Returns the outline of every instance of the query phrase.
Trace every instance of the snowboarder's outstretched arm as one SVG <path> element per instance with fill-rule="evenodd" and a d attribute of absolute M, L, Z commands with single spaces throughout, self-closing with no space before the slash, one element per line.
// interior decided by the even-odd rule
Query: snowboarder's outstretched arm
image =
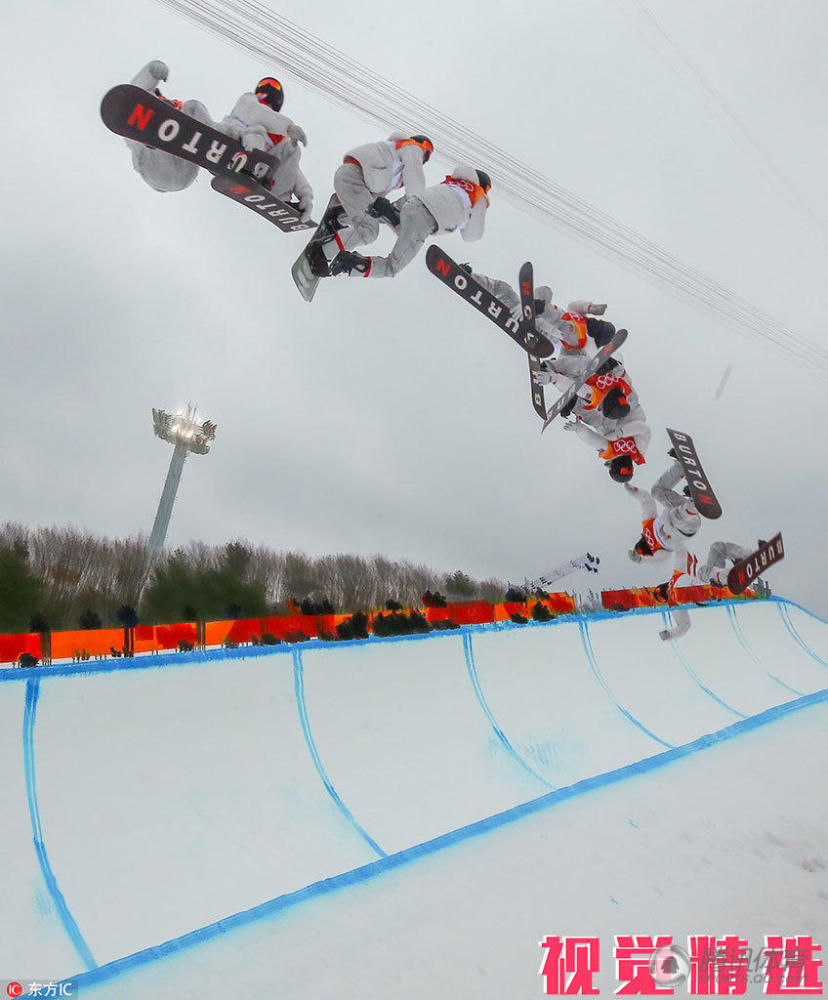
<path fill-rule="evenodd" d="M 588 445 L 597 449 L 601 452 L 605 451 L 609 445 L 609 439 L 580 420 L 566 423 L 566 430 L 573 430 L 581 440 Z"/>
<path fill-rule="evenodd" d="M 658 509 L 657 504 L 652 494 L 647 490 L 628 484 L 624 484 L 625 490 L 637 499 L 641 505 L 642 517 L 644 521 L 654 518 L 657 514 Z"/>
<path fill-rule="evenodd" d="M 420 146 L 412 144 L 400 146 L 398 154 L 403 166 L 402 180 L 406 195 L 417 195 L 423 192 L 426 186 L 424 168 L 423 151 Z"/>
<path fill-rule="evenodd" d="M 160 60 L 152 60 L 145 65 L 135 76 L 131 81 L 132 85 L 139 87 L 150 92 L 154 92 L 160 82 L 167 80 L 169 75 L 169 68 L 166 63 Z"/>
<path fill-rule="evenodd" d="M 676 507 L 688 502 L 686 497 L 678 493 L 673 489 L 684 476 L 683 469 L 678 461 L 674 461 L 672 465 L 661 475 L 652 488 L 652 496 L 666 507 Z"/>
<path fill-rule="evenodd" d="M 473 207 L 468 222 L 461 229 L 461 235 L 464 241 L 471 242 L 481 239 L 484 234 L 486 212 L 488 207 L 488 203 L 485 197 L 480 197 Z"/>
<path fill-rule="evenodd" d="M 690 617 L 689 612 L 685 609 L 681 608 L 679 609 L 673 609 L 671 613 L 674 623 L 672 628 L 663 630 L 659 632 L 659 637 L 664 641 L 676 639 L 686 634 L 690 627 Z"/>
<path fill-rule="evenodd" d="M 221 123 L 222 130 L 242 143 L 246 148 L 263 150 L 274 149 L 274 154 L 278 159 L 280 155 L 279 145 L 286 139 L 292 140 L 291 144 L 308 144 L 304 130 L 293 122 L 289 117 L 261 103 L 253 93 L 245 93 L 238 100 L 231 111 Z"/>
<path fill-rule="evenodd" d="M 589 300 L 576 300 L 568 304 L 566 311 L 584 316 L 590 315 L 601 316 L 605 313 L 607 307 L 605 303 L 594 303 Z"/>

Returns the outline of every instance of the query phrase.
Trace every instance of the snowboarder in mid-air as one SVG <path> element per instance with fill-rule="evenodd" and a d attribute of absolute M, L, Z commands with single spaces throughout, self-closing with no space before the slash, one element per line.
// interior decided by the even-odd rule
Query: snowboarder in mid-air
<path fill-rule="evenodd" d="M 334 176 L 335 194 L 317 237 L 312 242 L 315 253 L 310 258 L 315 276 L 328 276 L 330 262 L 341 250 L 352 250 L 372 243 L 378 238 L 381 221 L 395 229 L 399 224 L 399 207 L 387 199 L 391 193 L 404 189 L 406 195 L 420 195 L 426 188 L 424 167 L 433 153 L 433 143 L 424 135 L 410 135 L 396 130 L 387 140 L 360 145 L 348 151 Z"/>
<path fill-rule="evenodd" d="M 487 173 L 461 164 L 439 184 L 427 188 L 417 195 L 407 195 L 402 201 L 396 243 L 387 256 L 366 257 L 348 250 L 341 250 L 331 263 L 330 272 L 335 275 L 346 273 L 353 277 L 392 278 L 412 261 L 427 239 L 438 232 L 460 230 L 464 241 L 477 241 L 483 236 L 491 182 Z"/>
<path fill-rule="evenodd" d="M 555 304 L 552 290 L 547 286 L 536 286 L 534 290 L 534 328 L 544 337 L 556 344 L 555 358 L 568 351 L 595 353 L 588 346 L 590 336 L 598 347 L 610 340 L 615 331 L 615 326 L 597 318 L 604 315 L 606 305 L 584 300 L 571 301 L 565 309 Z M 473 279 L 510 309 L 517 322 L 525 318 L 519 293 L 506 281 L 471 271 L 470 265 L 460 265 L 464 269 L 468 269 Z M 544 362 L 549 365 L 551 360 Z"/>
<path fill-rule="evenodd" d="M 694 504 L 685 496 L 676 492 L 674 488 L 683 476 L 681 465 L 675 460 L 656 482 L 651 492 L 625 483 L 625 489 L 640 502 L 642 510 L 642 536 L 628 555 L 635 562 L 650 559 L 662 560 L 672 553 L 676 555 L 676 568 L 683 568 L 686 555 L 685 542 L 696 534 L 701 524 L 701 518 Z M 659 513 L 659 503 L 663 508 Z"/>
<path fill-rule="evenodd" d="M 719 588 L 727 587 L 727 580 L 730 569 L 727 565 L 728 561 L 733 565 L 751 556 L 755 548 L 766 544 L 761 539 L 754 548 L 748 548 L 733 542 L 717 541 L 710 546 L 706 562 L 699 568 L 699 576 L 703 583 Z"/>
<path fill-rule="evenodd" d="M 231 111 L 218 126 L 226 134 L 239 142 L 247 151 L 256 150 L 268 153 L 274 159 L 274 165 L 262 183 L 275 198 L 288 202 L 293 198 L 298 202 L 297 208 L 305 222 L 311 218 L 313 203 L 313 189 L 300 168 L 301 146 L 307 144 L 307 138 L 303 129 L 280 111 L 284 101 L 284 91 L 280 82 L 275 77 L 266 77 L 258 82 L 255 92 L 242 94 Z"/>
<path fill-rule="evenodd" d="M 674 489 L 685 473 L 678 461 L 674 461 L 656 482 L 650 492 L 626 483 L 624 488 L 640 502 L 643 516 L 641 537 L 629 554 L 632 560 L 639 563 L 645 560 L 661 561 L 674 555 L 674 567 L 672 577 L 664 586 L 666 595 L 671 602 L 676 588 L 690 586 L 697 582 L 697 558 L 686 549 L 686 541 L 698 532 L 701 522 L 701 518 L 693 503 Z M 689 614 L 684 608 L 672 611 L 675 627 L 659 632 L 660 638 L 664 640 L 675 639 L 686 633 L 690 626 Z M 663 509 L 659 513 L 659 503 Z"/>
<path fill-rule="evenodd" d="M 584 388 L 589 391 L 575 398 L 569 414 L 572 418 L 565 426 L 565 430 L 574 431 L 583 442 L 597 450 L 613 480 L 621 483 L 628 482 L 633 475 L 635 466 L 644 464 L 652 435 L 645 413 L 622 365 L 617 359 L 611 357 L 600 373 L 589 377 Z"/>
<path fill-rule="evenodd" d="M 199 171 L 198 165 L 160 149 L 129 139 L 124 139 L 131 152 L 134 169 L 151 188 L 162 193 L 181 191 L 191 186 Z M 160 84 L 168 79 L 169 67 L 162 60 L 151 60 L 132 78 L 132 84 L 170 104 L 197 121 L 214 128 L 218 127 L 203 104 L 197 100 L 181 101 L 164 97 L 159 88 Z"/>
<path fill-rule="evenodd" d="M 540 590 L 546 591 L 559 580 L 580 569 L 595 573 L 599 573 L 598 566 L 600 562 L 600 558 L 588 552 L 558 566 L 554 569 L 532 580 L 526 579 L 524 583 L 524 589 L 530 593 Z"/>

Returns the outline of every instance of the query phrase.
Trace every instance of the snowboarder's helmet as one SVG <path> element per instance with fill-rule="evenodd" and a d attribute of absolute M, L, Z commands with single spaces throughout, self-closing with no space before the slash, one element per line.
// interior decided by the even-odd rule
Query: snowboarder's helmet
<path fill-rule="evenodd" d="M 277 112 L 280 111 L 284 100 L 284 92 L 281 84 L 276 78 L 264 78 L 257 84 L 255 93 L 257 98 L 273 110 Z"/>
<path fill-rule="evenodd" d="M 671 526 L 681 534 L 687 537 L 691 537 L 699 530 L 701 522 L 700 516 L 697 511 L 694 505 L 685 503 L 671 509 L 667 515 L 667 519 Z"/>
<path fill-rule="evenodd" d="M 616 332 L 616 327 L 610 322 L 590 316 L 586 316 L 586 321 L 588 334 L 595 342 L 597 347 L 603 347 L 613 338 Z"/>
<path fill-rule="evenodd" d="M 640 557 L 653 555 L 653 549 L 644 535 L 643 534 L 635 545 L 633 551 L 639 555 Z"/>
<path fill-rule="evenodd" d="M 488 193 L 491 187 L 491 179 L 487 173 L 479 169 L 476 169 L 479 185 L 483 188 L 484 192 Z"/>
<path fill-rule="evenodd" d="M 623 388 L 616 386 L 608 391 L 601 404 L 601 408 L 605 417 L 611 420 L 617 420 L 622 419 L 628 415 L 631 409 Z"/>
<path fill-rule="evenodd" d="M 617 456 L 607 463 L 608 471 L 610 476 L 614 481 L 623 483 L 628 481 L 632 478 L 634 468 L 632 459 L 628 456 L 625 455 L 621 456 Z"/>
<path fill-rule="evenodd" d="M 420 134 L 410 136 L 411 140 L 415 142 L 422 147 L 424 152 L 423 159 L 424 163 L 428 162 L 434 150 L 433 142 L 427 137 Z"/>

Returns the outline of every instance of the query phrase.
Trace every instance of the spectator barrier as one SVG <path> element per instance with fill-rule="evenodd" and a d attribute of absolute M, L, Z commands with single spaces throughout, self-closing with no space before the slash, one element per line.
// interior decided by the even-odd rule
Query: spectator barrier
<path fill-rule="evenodd" d="M 279 641 L 295 642 L 313 638 L 336 636 L 336 626 L 349 619 L 350 615 L 340 614 L 318 616 L 295 614 L 248 619 L 234 619 L 202 623 L 199 638 L 199 624 L 194 622 L 136 626 L 133 631 L 132 647 L 135 654 L 178 649 L 181 643 L 194 647 L 199 645 L 212 646 L 234 643 L 241 645 L 271 637 Z M 531 596 L 527 601 L 492 604 L 482 600 L 448 603 L 446 607 L 426 607 L 415 609 L 430 622 L 451 621 L 458 625 L 480 624 L 509 621 L 514 614 L 528 619 L 536 602 L 545 605 L 554 616 L 576 614 L 575 597 L 560 591 L 539 600 Z M 125 644 L 125 629 L 120 627 L 51 632 L 51 659 L 56 660 L 110 656 L 112 649 L 121 651 Z M 604 591 L 601 598 L 604 609 L 612 611 L 626 611 L 652 606 L 706 603 L 715 598 L 708 585 L 673 589 L 667 600 L 655 588 L 645 588 Z M 40 633 L 0 634 L 0 663 L 17 662 L 23 653 L 39 658 L 42 654 Z M 752 600 L 756 595 L 751 589 L 739 597 Z M 376 614 L 385 613 L 381 611 L 368 616 L 370 624 Z M 733 597 L 728 590 L 719 596 Z"/>

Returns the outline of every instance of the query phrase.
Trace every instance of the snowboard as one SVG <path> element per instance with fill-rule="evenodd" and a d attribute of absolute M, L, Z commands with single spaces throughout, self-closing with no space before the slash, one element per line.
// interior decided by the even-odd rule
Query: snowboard
<path fill-rule="evenodd" d="M 474 306 L 484 314 L 530 355 L 540 358 L 547 357 L 555 352 L 554 344 L 541 334 L 537 333 L 529 323 L 516 321 L 507 306 L 480 285 L 436 244 L 432 244 L 428 249 L 426 255 L 426 264 L 429 270 L 462 298 Z"/>
<path fill-rule="evenodd" d="M 221 132 L 188 116 L 176 108 L 172 103 L 131 84 L 120 84 L 108 91 L 102 99 L 100 113 L 104 124 L 112 131 L 128 139 L 157 148 L 195 164 L 216 175 L 246 173 L 262 180 L 274 164 L 272 157 L 260 151 L 247 151 L 237 142 Z"/>
<path fill-rule="evenodd" d="M 708 481 L 700 462 L 691 437 L 682 432 L 667 428 L 667 432 L 676 458 L 682 467 L 690 496 L 700 514 L 709 519 L 717 519 L 722 515 L 722 509 Z"/>
<path fill-rule="evenodd" d="M 303 222 L 299 211 L 293 204 L 285 202 L 268 193 L 267 189 L 255 180 L 226 175 L 217 175 L 212 180 L 211 187 L 216 191 L 256 212 L 271 222 L 283 232 L 304 231 L 317 227 L 314 221 Z"/>
<path fill-rule="evenodd" d="M 734 564 L 727 577 L 727 585 L 733 594 L 742 594 L 756 578 L 762 574 L 769 566 L 783 559 L 785 555 L 781 532 L 768 541 L 761 545 L 756 551 L 746 558 Z"/>
<path fill-rule="evenodd" d="M 521 267 L 519 273 L 519 289 L 524 319 L 534 330 L 536 320 L 534 298 L 533 266 L 531 262 L 526 262 Z M 546 420 L 546 408 L 544 386 L 537 383 L 536 377 L 542 370 L 540 357 L 530 353 L 528 357 L 528 364 L 530 383 L 530 394 L 533 407 L 535 411 L 542 419 Z"/>
<path fill-rule="evenodd" d="M 312 261 L 316 261 L 320 270 L 323 264 L 327 267 L 322 249 L 323 244 L 334 237 L 339 228 L 334 221 L 341 212 L 341 203 L 335 193 L 330 199 L 316 231 L 291 268 L 292 277 L 300 293 L 307 302 L 312 301 L 319 283 L 324 274 L 313 273 Z"/>
<path fill-rule="evenodd" d="M 559 397 L 546 412 L 542 433 L 549 425 L 574 398 L 590 377 L 596 373 L 623 344 L 627 338 L 629 332 L 625 329 L 619 329 L 610 341 L 598 350 L 592 358 L 584 371 Z"/>

